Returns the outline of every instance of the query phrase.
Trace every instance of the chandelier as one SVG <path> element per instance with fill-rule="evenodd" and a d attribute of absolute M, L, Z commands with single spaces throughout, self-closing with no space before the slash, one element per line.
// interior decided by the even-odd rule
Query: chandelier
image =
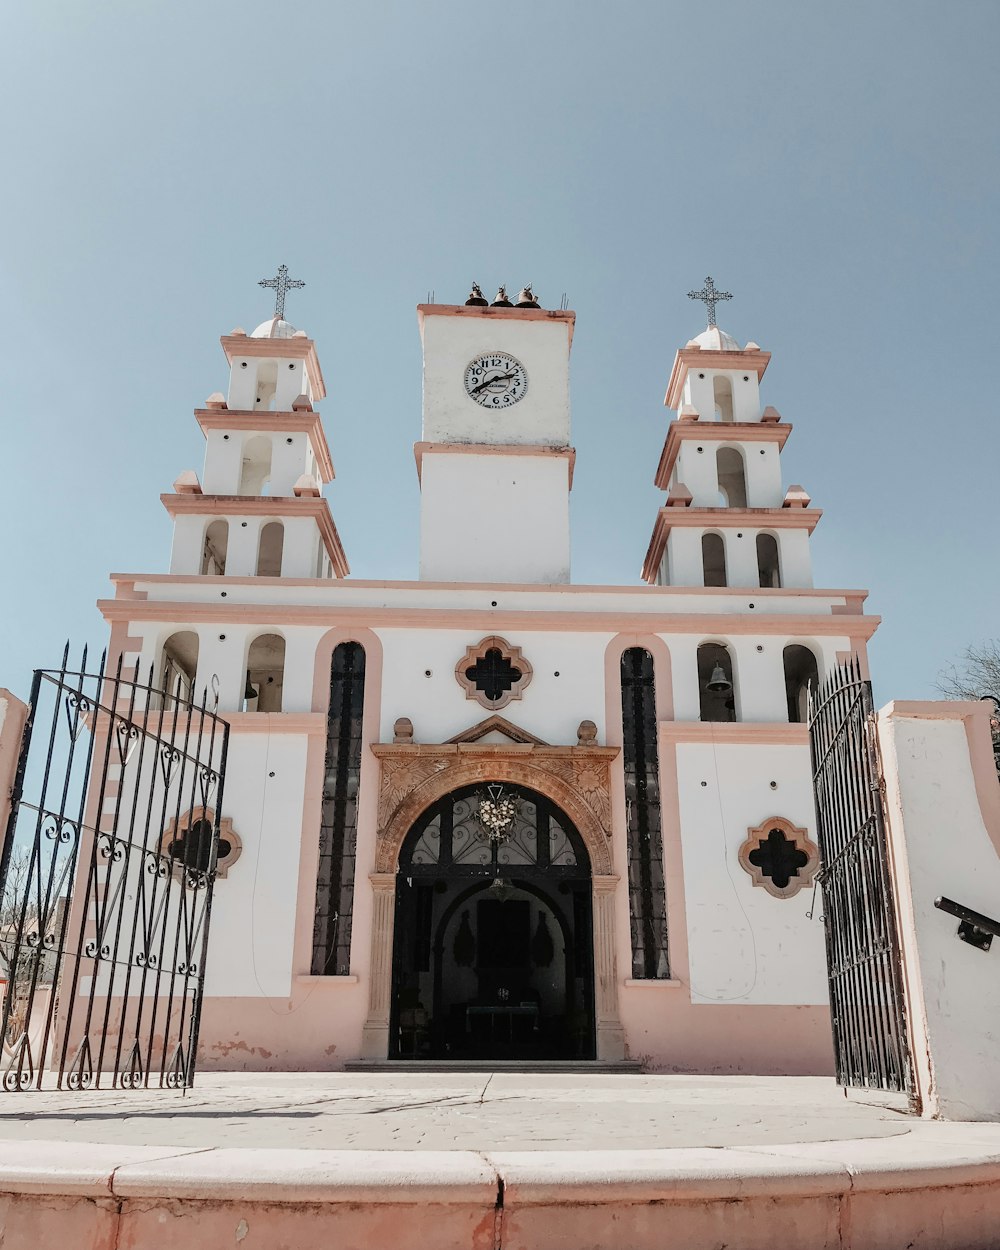
<path fill-rule="evenodd" d="M 494 842 L 502 842 L 509 836 L 517 817 L 518 807 L 516 796 L 505 792 L 503 786 L 497 783 L 490 783 L 478 796 L 478 819 L 489 839 Z"/>

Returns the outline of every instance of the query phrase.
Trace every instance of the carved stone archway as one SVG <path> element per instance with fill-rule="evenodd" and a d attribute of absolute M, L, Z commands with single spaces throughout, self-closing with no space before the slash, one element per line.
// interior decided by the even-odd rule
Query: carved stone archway
<path fill-rule="evenodd" d="M 619 879 L 612 871 L 610 765 L 619 753 L 619 747 L 579 746 L 552 746 L 539 742 L 515 743 L 372 744 L 371 750 L 380 762 L 380 776 L 375 870 L 370 876 L 374 897 L 372 917 L 371 974 L 368 1017 L 364 1029 L 363 1054 L 370 1059 L 388 1056 L 397 860 L 405 837 L 422 813 L 449 793 L 481 781 L 509 782 L 543 794 L 573 822 L 588 851 L 592 870 L 594 964 L 597 1058 L 605 1061 L 624 1058 L 624 1040 L 618 1007 L 614 922 L 614 892 Z"/>

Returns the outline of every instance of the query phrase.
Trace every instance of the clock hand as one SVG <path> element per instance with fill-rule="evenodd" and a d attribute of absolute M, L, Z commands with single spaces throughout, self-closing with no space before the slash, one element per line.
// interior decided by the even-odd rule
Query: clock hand
<path fill-rule="evenodd" d="M 482 383 L 475 387 L 471 393 L 476 394 L 490 385 L 498 381 L 505 380 L 510 380 L 514 375 L 513 371 L 506 374 L 496 375 L 487 379 Z"/>

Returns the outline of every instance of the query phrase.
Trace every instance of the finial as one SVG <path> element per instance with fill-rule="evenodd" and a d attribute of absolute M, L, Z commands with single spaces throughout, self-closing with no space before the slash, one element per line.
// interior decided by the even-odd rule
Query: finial
<path fill-rule="evenodd" d="M 708 309 L 708 324 L 710 328 L 716 326 L 716 318 L 715 305 L 719 302 L 727 301 L 733 298 L 731 293 L 717 291 L 710 276 L 706 278 L 704 288 L 700 291 L 692 291 L 688 293 L 688 298 L 700 300 L 706 304 Z"/>
<path fill-rule="evenodd" d="M 491 306 L 498 307 L 513 307 L 513 306 L 507 295 L 505 286 L 501 285 L 498 289 L 496 296 Z"/>
<path fill-rule="evenodd" d="M 466 301 L 466 306 L 487 306 L 487 302 L 477 282 L 472 282 L 470 294 Z"/>
<path fill-rule="evenodd" d="M 521 289 L 515 306 L 521 308 L 539 308 L 538 300 L 532 291 L 532 287 L 529 282 Z"/>
<path fill-rule="evenodd" d="M 284 303 L 287 290 L 295 288 L 301 288 L 306 285 L 304 281 L 289 279 L 287 265 L 281 265 L 274 279 L 259 280 L 258 285 L 275 290 L 275 318 L 280 320 L 284 318 Z"/>

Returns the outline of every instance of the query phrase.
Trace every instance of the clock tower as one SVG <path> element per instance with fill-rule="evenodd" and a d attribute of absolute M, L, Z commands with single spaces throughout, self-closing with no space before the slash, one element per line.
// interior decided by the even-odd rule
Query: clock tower
<path fill-rule="evenodd" d="M 420 577 L 425 580 L 455 582 L 566 583 L 570 573 L 569 498 L 575 454 L 570 442 L 569 361 L 575 313 L 541 309 L 527 287 L 513 307 L 502 291 L 493 305 L 487 305 L 475 287 L 467 305 L 418 305 L 418 319 L 423 347 L 423 438 L 414 446 L 421 491 Z"/>

